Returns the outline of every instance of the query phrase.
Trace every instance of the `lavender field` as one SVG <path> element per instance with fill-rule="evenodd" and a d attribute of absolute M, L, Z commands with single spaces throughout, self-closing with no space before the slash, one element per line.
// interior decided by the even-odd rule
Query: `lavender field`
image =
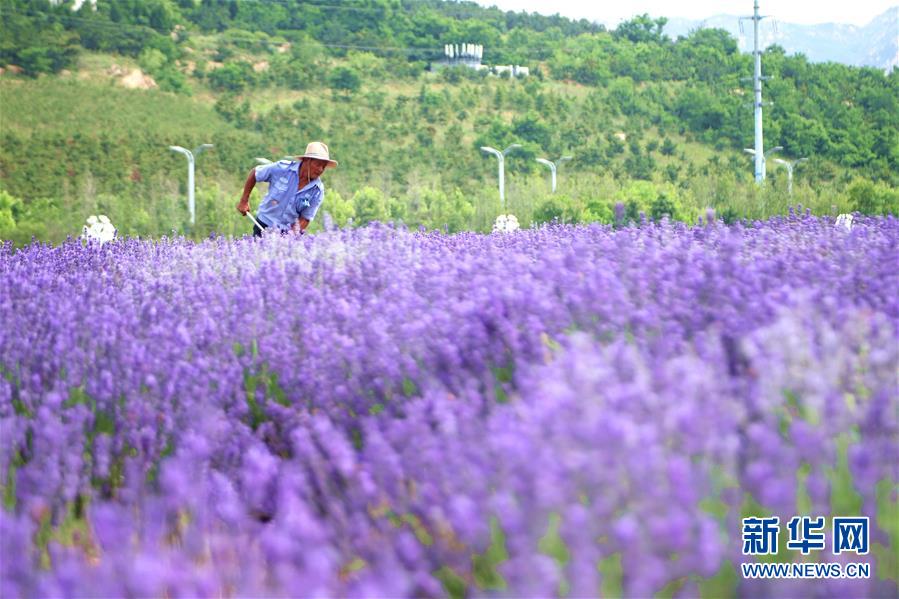
<path fill-rule="evenodd" d="M 647 224 L 641 227 L 557 226 L 493 235 L 414 232 L 378 225 L 296 238 L 123 240 L 85 247 L 79 242 L 0 249 L 0 593 L 1 597 L 552 596 L 776 596 L 895 597 L 899 589 L 899 219 L 857 217 L 850 231 L 825 218 L 795 215 L 758 223 Z M 742 579 L 739 563 L 774 558 L 742 556 L 741 518 L 795 515 L 869 517 L 872 528 L 868 555 L 786 552 L 784 533 L 777 560 L 871 563 L 868 579 L 786 581 Z"/>

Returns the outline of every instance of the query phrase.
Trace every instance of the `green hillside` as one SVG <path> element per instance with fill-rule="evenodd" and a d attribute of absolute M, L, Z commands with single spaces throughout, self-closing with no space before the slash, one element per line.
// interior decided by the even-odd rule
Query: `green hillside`
<path fill-rule="evenodd" d="M 96 11 L 21 0 L 0 0 L 0 64 L 5 65 L 0 81 L 0 237 L 22 243 L 34 236 L 54 242 L 78 232 L 87 214 L 107 213 L 123 234 L 159 236 L 175 230 L 197 236 L 246 233 L 248 226 L 234 209 L 243 180 L 258 156 L 273 159 L 300 151 L 312 139 L 326 140 L 341 167 L 326 173 L 328 217 L 313 224 L 396 220 L 414 227 L 487 230 L 501 209 L 496 188 L 496 160 L 478 147 L 522 144 L 506 160 L 507 208 L 525 224 L 549 220 L 613 222 L 615 204 L 623 204 L 629 218 L 669 216 L 691 222 L 711 207 L 728 219 L 765 217 L 799 203 L 818 213 L 899 211 L 899 75 L 832 64 L 816 65 L 772 47 L 763 55 L 764 70 L 776 77 L 766 84 L 766 146 L 783 145 L 783 158 L 809 157 L 796 171 L 792 197 L 787 195 L 785 171 L 768 161 L 769 180 L 761 189 L 753 182 L 751 158 L 741 150 L 752 145 L 751 90 L 741 78 L 751 74 L 751 61 L 722 30 L 701 30 L 675 41 L 659 35 L 664 20 L 640 16 L 612 31 L 581 21 L 487 9 L 465 2 L 358 0 L 328 10 L 314 2 L 229 0 L 98 1 Z M 464 68 L 436 69 L 444 43 L 483 43 L 485 63 L 528 65 L 532 76 L 509 80 Z M 167 146 L 197 147 L 206 142 L 215 146 L 197 159 L 198 223 L 192 228 L 187 221 L 185 160 Z M 574 156 L 560 168 L 557 194 L 550 193 L 549 171 L 534 159 L 565 156 Z"/>

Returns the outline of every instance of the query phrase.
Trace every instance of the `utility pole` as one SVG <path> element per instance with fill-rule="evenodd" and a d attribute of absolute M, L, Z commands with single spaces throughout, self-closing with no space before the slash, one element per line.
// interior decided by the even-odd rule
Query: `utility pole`
<path fill-rule="evenodd" d="M 765 167 L 768 157 L 772 154 L 779 151 L 783 150 L 783 146 L 776 146 L 771 148 L 762 154 L 762 178 L 764 181 L 765 171 Z M 745 148 L 744 151 L 754 156 L 755 158 L 755 162 L 757 165 L 759 161 L 757 152 L 753 149 L 749 148 Z M 755 181 L 759 182 L 758 177 Z"/>
<path fill-rule="evenodd" d="M 766 171 L 765 155 L 763 142 L 762 81 L 769 78 L 761 75 L 761 49 L 759 45 L 759 21 L 766 16 L 759 16 L 759 5 L 758 0 L 754 0 L 754 13 L 752 17 L 742 17 L 740 21 L 742 30 L 742 19 L 749 19 L 753 20 L 753 34 L 754 44 L 753 48 L 754 62 L 754 74 L 753 78 L 754 96 L 754 115 L 755 137 L 754 149 L 755 163 L 755 177 L 756 183 L 760 184 L 765 181 Z"/>
<path fill-rule="evenodd" d="M 481 147 L 482 151 L 495 155 L 498 160 L 498 171 L 499 191 L 501 203 L 501 209 L 504 214 L 505 212 L 504 179 L 504 159 L 506 155 L 510 150 L 521 147 L 521 144 L 512 144 L 501 152 L 495 148 L 489 147 Z"/>
<path fill-rule="evenodd" d="M 203 144 L 192 151 L 180 146 L 169 146 L 170 150 L 180 153 L 186 156 L 188 163 L 188 204 L 190 215 L 191 226 L 195 224 L 195 194 L 194 185 L 195 157 L 204 150 L 213 147 L 213 144 Z"/>

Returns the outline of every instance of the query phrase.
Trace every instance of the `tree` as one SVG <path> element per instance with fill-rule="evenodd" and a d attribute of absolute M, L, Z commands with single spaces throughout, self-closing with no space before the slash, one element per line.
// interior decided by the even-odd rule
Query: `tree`
<path fill-rule="evenodd" d="M 342 91 L 348 97 L 360 89 L 361 85 L 361 78 L 358 72 L 351 67 L 339 66 L 332 71 L 328 78 L 328 83 L 332 89 Z"/>
<path fill-rule="evenodd" d="M 614 31 L 613 34 L 617 39 L 627 39 L 633 42 L 641 42 L 660 43 L 666 40 L 662 33 L 664 27 L 667 23 L 668 19 L 664 17 L 652 19 L 648 14 L 644 13 L 620 24 Z"/>
<path fill-rule="evenodd" d="M 215 70 L 209 73 L 208 77 L 210 85 L 217 90 L 236 92 L 242 91 L 246 86 L 254 81 L 255 74 L 250 64 L 243 61 L 230 62 Z"/>
<path fill-rule="evenodd" d="M 564 207 L 555 198 L 548 198 L 539 204 L 539 205 L 534 211 L 533 218 L 535 222 L 541 222 L 543 223 L 555 221 L 561 221 L 564 215 Z"/>
<path fill-rule="evenodd" d="M 535 112 L 531 111 L 525 115 L 514 119 L 512 126 L 512 133 L 519 138 L 536 144 L 541 147 L 544 151 L 549 151 L 551 144 L 551 128 Z"/>
<path fill-rule="evenodd" d="M 351 199 L 344 199 L 337 191 L 329 190 L 326 195 L 326 199 L 323 205 L 323 210 L 332 216 L 333 221 L 336 226 L 341 227 L 346 226 L 350 219 L 355 219 L 356 215 L 354 203 L 355 198 Z"/>
<path fill-rule="evenodd" d="M 450 233 L 461 231 L 469 227 L 474 214 L 474 207 L 462 191 L 456 188 L 448 195 L 440 189 L 431 189 L 424 192 L 423 201 L 427 209 L 427 226 L 435 228 L 441 228 L 445 226 Z"/>
<path fill-rule="evenodd" d="M 354 194 L 352 201 L 355 215 L 358 219 L 360 224 L 366 224 L 373 221 L 385 221 L 389 219 L 389 203 L 387 198 L 381 190 L 369 186 L 365 186 Z"/>
<path fill-rule="evenodd" d="M 676 144 L 669 138 L 665 137 L 660 150 L 661 153 L 666 156 L 670 156 L 673 155 L 677 148 Z"/>
<path fill-rule="evenodd" d="M 665 216 L 672 220 L 680 218 L 679 207 L 676 202 L 670 199 L 663 193 L 658 196 L 652 203 L 650 207 L 650 215 L 653 221 L 659 221 Z"/>
<path fill-rule="evenodd" d="M 899 215 L 899 191 L 882 184 L 876 184 L 868 180 L 857 180 L 847 190 L 851 205 L 855 211 L 870 215 L 889 214 Z"/>

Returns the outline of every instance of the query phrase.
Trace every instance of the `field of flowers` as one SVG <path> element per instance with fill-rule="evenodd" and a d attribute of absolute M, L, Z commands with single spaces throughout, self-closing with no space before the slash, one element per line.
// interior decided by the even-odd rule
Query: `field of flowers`
<path fill-rule="evenodd" d="M 893 596 L 897 593 L 899 542 L 899 219 L 859 217 L 850 231 L 828 218 L 793 215 L 758 223 L 648 224 L 638 227 L 554 226 L 511 233 L 443 235 L 375 225 L 296 238 L 127 240 L 85 247 L 79 242 L 0 249 L 0 597 L 354 596 L 385 597 L 463 595 L 566 596 Z M 742 516 L 856 516 L 871 518 L 871 552 L 864 556 L 781 552 L 777 558 L 870 562 L 871 577 L 863 580 L 755 581 L 740 578 Z"/>

